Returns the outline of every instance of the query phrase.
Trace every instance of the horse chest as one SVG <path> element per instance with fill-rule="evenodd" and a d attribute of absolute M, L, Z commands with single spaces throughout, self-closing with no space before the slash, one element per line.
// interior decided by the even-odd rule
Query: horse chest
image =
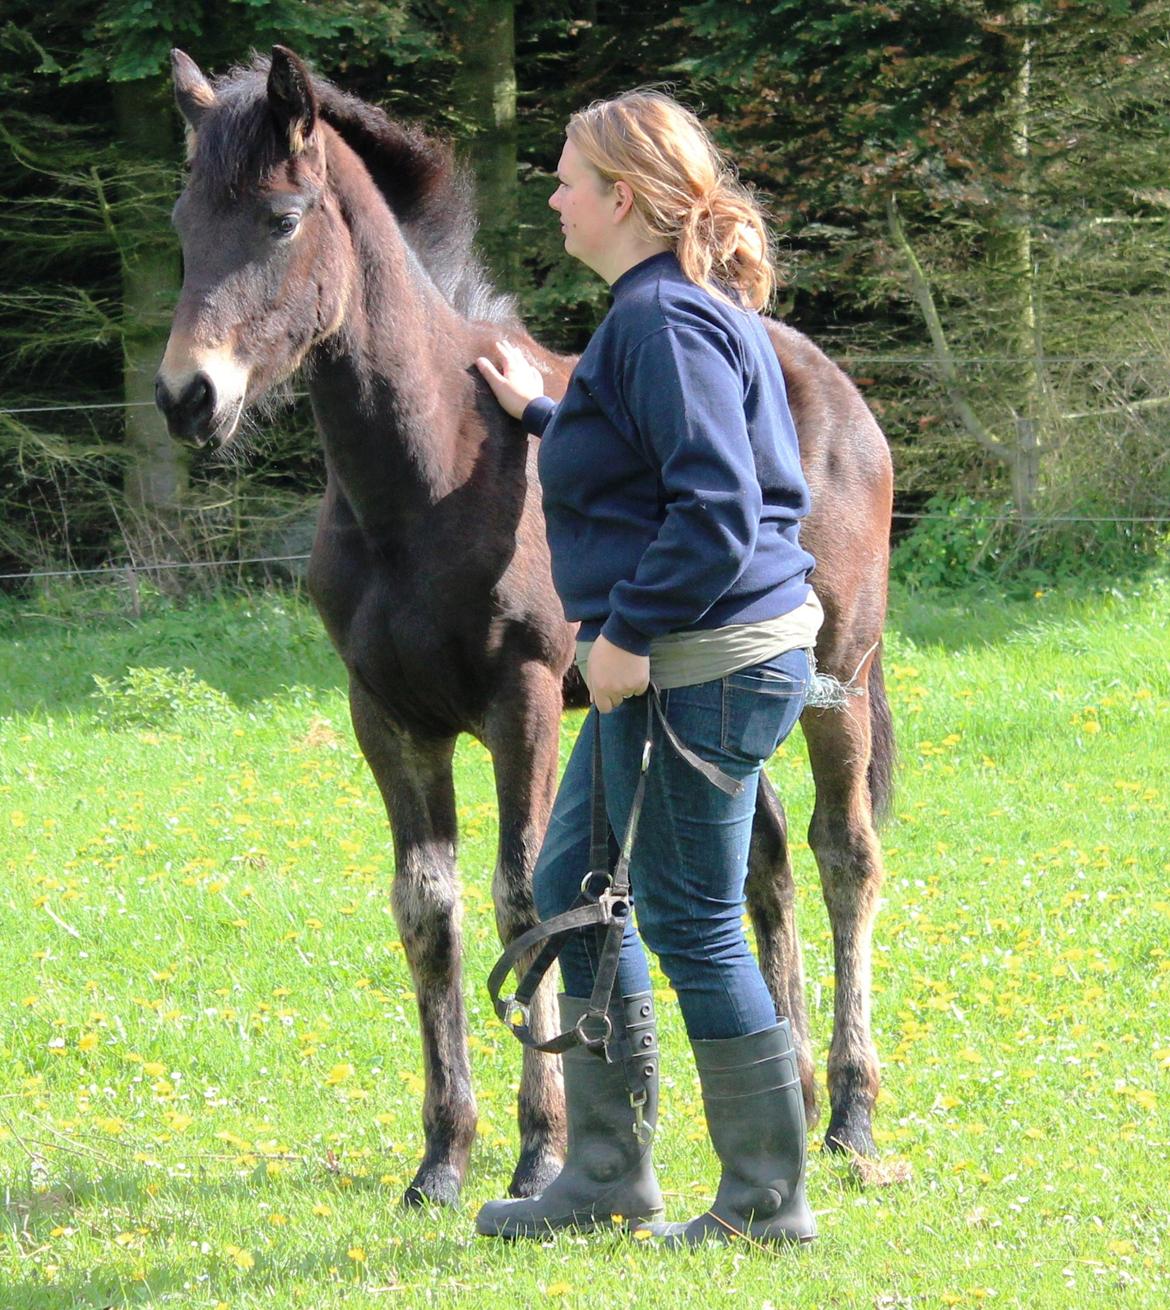
<path fill-rule="evenodd" d="M 406 726 L 461 732 L 479 721 L 486 702 L 494 634 L 499 625 L 499 600 L 475 556 L 435 541 L 431 549 L 382 551 L 345 526 L 333 532 L 324 523 L 315 545 L 309 573 L 310 591 L 331 639 L 351 675 L 361 681 L 393 719 Z"/>

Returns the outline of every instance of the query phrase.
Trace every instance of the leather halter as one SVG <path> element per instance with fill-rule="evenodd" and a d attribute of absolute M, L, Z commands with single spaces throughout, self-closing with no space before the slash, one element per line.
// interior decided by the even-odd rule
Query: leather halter
<path fill-rule="evenodd" d="M 609 832 L 601 754 L 600 715 L 595 712 L 592 757 L 591 855 L 589 871 L 582 880 L 580 892 L 567 911 L 533 927 L 509 943 L 491 971 L 487 986 L 494 1011 L 525 1047 L 557 1055 L 578 1044 L 594 1051 L 613 1063 L 625 1057 L 624 1041 L 614 1032 L 609 1010 L 619 964 L 622 941 L 632 902 L 629 865 L 645 795 L 646 779 L 653 749 L 655 719 L 661 725 L 665 738 L 687 763 L 728 795 L 741 795 L 744 785 L 685 747 L 666 720 L 657 689 L 652 683 L 645 694 L 646 726 L 638 780 L 616 866 L 610 869 Z M 574 1027 L 545 1041 L 538 1041 L 530 1029 L 530 1004 L 536 989 L 574 931 L 605 928 L 605 934 L 588 1008 Z M 500 997 L 500 988 L 521 957 L 543 943 L 541 950 L 510 996 Z"/>

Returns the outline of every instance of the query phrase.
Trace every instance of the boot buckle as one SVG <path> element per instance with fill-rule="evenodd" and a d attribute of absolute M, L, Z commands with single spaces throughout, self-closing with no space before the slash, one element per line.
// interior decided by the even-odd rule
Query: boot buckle
<path fill-rule="evenodd" d="M 644 1108 L 648 1099 L 648 1093 L 645 1088 L 630 1094 L 630 1103 L 634 1112 L 633 1134 L 641 1146 L 647 1146 L 652 1139 L 654 1128 L 644 1119 Z"/>

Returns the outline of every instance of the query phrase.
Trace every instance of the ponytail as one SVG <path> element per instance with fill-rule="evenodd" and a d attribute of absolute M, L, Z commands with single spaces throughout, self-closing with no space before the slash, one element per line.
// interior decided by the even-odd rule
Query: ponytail
<path fill-rule="evenodd" d="M 634 194 L 633 216 L 648 239 L 664 241 L 673 249 L 687 278 L 713 294 L 730 300 L 729 291 L 746 307 L 763 310 L 776 287 L 776 275 L 763 213 L 752 195 L 739 181 L 694 113 L 660 91 L 644 90 L 597 102 L 570 118 L 567 137 L 606 181 L 625 180 Z"/>

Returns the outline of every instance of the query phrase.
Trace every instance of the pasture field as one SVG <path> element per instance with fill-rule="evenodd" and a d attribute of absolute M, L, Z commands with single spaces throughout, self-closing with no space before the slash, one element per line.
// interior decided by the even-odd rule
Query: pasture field
<path fill-rule="evenodd" d="M 479 1139 L 461 1209 L 402 1212 L 397 1201 L 419 1153 L 420 1061 L 411 984 L 389 910 L 390 847 L 380 802 L 351 736 L 338 666 L 305 602 L 266 594 L 206 601 L 179 610 L 158 600 L 136 621 L 29 604 L 0 610 L 0 1203 L 0 1310 L 156 1305 L 238 1310 L 255 1307 L 589 1306 L 946 1308 L 1164 1307 L 1170 1303 L 1170 783 L 1170 584 L 1152 580 L 1100 594 L 896 596 L 885 662 L 902 756 L 894 812 L 884 832 L 888 869 L 875 953 L 874 1023 L 885 1072 L 876 1130 L 885 1162 L 910 1173 L 894 1186 L 859 1185 L 847 1162 L 813 1153 L 808 1184 L 822 1237 L 800 1254 L 733 1246 L 674 1255 L 617 1233 L 508 1246 L 473 1236 L 475 1207 L 502 1192 L 514 1156 L 518 1047 L 491 1017 L 483 984 L 497 948 L 488 892 L 496 825 L 489 760 L 467 739 L 458 752 L 468 1001 L 480 1113 Z M 716 1183 L 693 1065 L 662 979 L 664 1097 L 657 1155 L 673 1218 L 699 1211 Z M 812 1020 L 822 1076 L 834 1002 L 830 943 L 812 856 L 798 841 L 796 858 Z M 810 815 L 811 782 L 798 738 L 770 763 L 799 837 Z"/>

